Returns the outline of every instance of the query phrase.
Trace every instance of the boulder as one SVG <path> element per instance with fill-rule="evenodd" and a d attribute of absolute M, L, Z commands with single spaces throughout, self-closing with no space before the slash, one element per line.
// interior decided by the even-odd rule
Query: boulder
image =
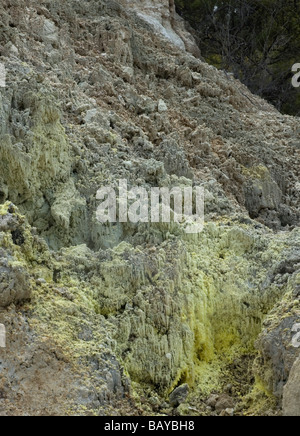
<path fill-rule="evenodd" d="M 283 412 L 285 417 L 291 417 L 300 416 L 300 355 L 294 364 L 288 382 L 284 388 L 283 401 Z"/>
<path fill-rule="evenodd" d="M 184 384 L 175 389 L 171 394 L 169 398 L 171 406 L 173 407 L 177 407 L 181 404 L 184 403 L 189 393 L 189 386 L 186 384 Z"/>
<path fill-rule="evenodd" d="M 1 256 L 0 263 L 0 307 L 6 307 L 13 303 L 17 303 L 21 302 L 30 298 L 31 292 L 31 287 L 29 281 L 29 276 L 25 269 L 21 265 L 16 262 L 9 262 L 7 258 Z"/>

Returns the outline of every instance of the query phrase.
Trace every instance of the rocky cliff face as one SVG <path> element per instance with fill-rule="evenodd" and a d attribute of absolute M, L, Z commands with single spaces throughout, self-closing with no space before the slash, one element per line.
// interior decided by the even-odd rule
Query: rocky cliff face
<path fill-rule="evenodd" d="M 153 31 L 158 34 L 167 39 L 182 50 L 186 50 L 197 57 L 200 57 L 200 51 L 192 35 L 186 28 L 188 25 L 180 17 L 176 12 L 174 0 L 165 0 L 161 1 L 155 0 L 121 0 L 120 3 L 122 3 L 127 9 L 136 11 L 138 16 L 151 26 Z"/>
<path fill-rule="evenodd" d="M 300 412 L 298 389 L 292 389 L 296 363 L 300 350 L 293 345 L 293 327 L 299 320 L 300 252 L 299 119 L 282 115 L 224 72 L 219 72 L 201 61 L 194 50 L 193 39 L 184 30 L 171 2 L 70 1 L 66 2 L 28 0 L 25 5 L 17 0 L 1 2 L 1 62 L 7 69 L 7 86 L 0 90 L 0 322 L 6 327 L 7 347 L 0 350 L 0 413 L 4 415 L 41 414 L 201 414 L 282 414 L 282 398 L 285 391 L 285 414 Z M 206 225 L 201 235 L 187 235 L 180 224 L 119 223 L 105 226 L 96 219 L 97 189 L 108 185 L 116 187 L 119 179 L 126 179 L 129 185 L 147 187 L 202 186 L 205 191 Z M 179 405 L 169 401 L 169 394 L 183 384 L 185 394 Z"/>

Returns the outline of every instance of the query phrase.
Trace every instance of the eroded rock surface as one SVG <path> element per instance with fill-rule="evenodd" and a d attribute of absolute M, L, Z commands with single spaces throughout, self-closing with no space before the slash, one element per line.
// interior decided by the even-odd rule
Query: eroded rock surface
<path fill-rule="evenodd" d="M 300 382 L 300 357 L 294 364 L 290 374 L 289 381 L 285 387 L 283 399 L 283 407 L 285 416 L 290 417 L 300 416 L 300 388 L 299 390 Z"/>
<path fill-rule="evenodd" d="M 188 24 L 184 22 L 176 12 L 174 0 L 121 0 L 120 3 L 130 10 L 135 10 L 140 17 L 151 26 L 154 31 L 160 34 L 182 50 L 186 50 L 199 58 L 200 55 L 200 51 L 192 35 L 187 30 Z"/>
<path fill-rule="evenodd" d="M 300 250 L 299 120 L 279 113 L 232 78 L 201 61 L 171 2 L 84 1 L 28 1 L 25 10 L 22 2 L 3 0 L 0 7 L 1 21 L 0 61 L 7 69 L 7 85 L 0 92 L 0 321 L 7 329 L 7 349 L 0 349 L 0 413 L 6 415 L 128 414 L 269 415 L 282 413 L 282 395 L 300 351 L 292 345 L 294 323 L 299 322 Z M 158 187 L 203 186 L 205 190 L 206 225 L 200 235 L 187 235 L 181 225 L 133 223 L 101 224 L 96 218 L 97 190 L 103 186 L 117 187 L 119 179 L 126 179 L 129 186 Z M 188 385 L 190 394 L 181 404 L 168 402 L 170 394 L 182 385 Z"/>

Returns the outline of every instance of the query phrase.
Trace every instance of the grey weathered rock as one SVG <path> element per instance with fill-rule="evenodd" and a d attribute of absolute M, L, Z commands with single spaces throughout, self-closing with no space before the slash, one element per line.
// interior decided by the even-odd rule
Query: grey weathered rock
<path fill-rule="evenodd" d="M 283 389 L 289 378 L 290 372 L 299 354 L 299 349 L 294 346 L 293 341 L 293 337 L 295 336 L 294 327 L 299 321 L 299 310 L 298 305 L 299 299 L 295 295 L 297 287 L 297 280 L 299 269 L 299 250 L 293 251 L 287 252 L 282 257 L 283 259 L 276 265 L 271 278 L 271 282 L 274 282 L 279 289 L 283 287 L 285 282 L 288 286 L 290 292 L 283 297 L 279 295 L 279 301 L 270 314 L 265 320 L 262 331 L 258 339 L 256 344 L 260 354 L 256 362 L 255 371 L 264 382 L 268 391 L 272 392 L 280 401 L 282 399 Z"/>
<path fill-rule="evenodd" d="M 4 325 L 2 324 L 0 324 L 0 348 L 5 348 L 6 346 L 6 330 Z"/>
<path fill-rule="evenodd" d="M 218 402 L 220 396 L 216 394 L 214 394 L 210 396 L 206 402 L 207 406 L 211 407 L 214 411 L 215 410 L 217 402 Z"/>
<path fill-rule="evenodd" d="M 200 51 L 196 44 L 195 40 L 192 36 L 186 29 L 184 20 L 176 14 L 174 0 L 120 0 L 121 3 L 131 8 L 137 12 L 139 16 L 153 28 L 153 30 L 181 49 L 185 49 L 196 56 L 200 56 Z"/>
<path fill-rule="evenodd" d="M 272 179 L 267 168 L 261 167 L 262 168 L 257 168 L 255 172 L 251 174 L 251 178 L 248 182 L 245 187 L 245 192 L 246 206 L 248 210 L 251 217 L 255 218 L 259 217 L 262 212 L 269 211 L 279 211 L 279 207 L 281 202 L 282 196 L 283 195 L 279 187 L 276 182 Z M 278 223 L 273 223 L 277 228 Z M 278 218 L 279 226 L 280 224 L 279 220 Z M 272 223 L 270 225 L 272 228 Z"/>
<path fill-rule="evenodd" d="M 291 417 L 300 416 L 300 356 L 294 364 L 290 374 L 289 379 L 287 383 L 284 388 L 283 399 L 283 412 L 285 417 Z"/>
<path fill-rule="evenodd" d="M 19 303 L 30 298 L 31 294 L 30 277 L 26 270 L 20 265 L 12 259 L 9 261 L 5 255 L 5 253 L 1 249 L 0 268 L 0 307 L 6 307 L 13 303 Z"/>
<path fill-rule="evenodd" d="M 172 407 L 177 407 L 181 404 L 185 402 L 188 396 L 189 392 L 189 386 L 186 384 L 184 384 L 175 389 L 171 394 L 169 398 L 169 401 Z"/>
<path fill-rule="evenodd" d="M 215 406 L 215 409 L 217 413 L 221 413 L 222 411 L 226 411 L 227 409 L 232 410 L 234 407 L 234 403 L 233 398 L 226 394 L 222 394 L 218 399 Z"/>
<path fill-rule="evenodd" d="M 193 174 L 186 156 L 184 152 L 181 148 L 177 141 L 171 139 L 167 139 L 162 141 L 160 145 L 156 150 L 156 156 L 158 161 L 162 161 L 167 172 L 170 175 L 174 174 L 180 177 L 192 178 Z"/>
<path fill-rule="evenodd" d="M 168 111 L 168 108 L 166 104 L 163 100 L 159 100 L 158 105 L 158 111 L 159 113 L 163 113 Z"/>
<path fill-rule="evenodd" d="M 10 213 L 4 215 L 0 215 L 0 232 L 11 231 L 15 231 L 17 228 L 19 224 L 17 217 L 13 215 Z"/>

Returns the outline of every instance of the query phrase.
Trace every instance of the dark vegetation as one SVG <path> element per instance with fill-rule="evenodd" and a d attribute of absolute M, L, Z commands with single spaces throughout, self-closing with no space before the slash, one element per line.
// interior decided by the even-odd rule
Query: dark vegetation
<path fill-rule="evenodd" d="M 300 89 L 292 86 L 291 81 L 293 74 L 291 70 L 293 65 L 300 62 L 300 0 L 230 0 L 226 1 L 214 0 L 175 0 L 178 13 L 190 22 L 196 33 L 201 52 L 206 61 L 217 67 L 231 72 L 255 93 L 261 96 L 273 104 L 282 112 L 300 116 Z"/>

